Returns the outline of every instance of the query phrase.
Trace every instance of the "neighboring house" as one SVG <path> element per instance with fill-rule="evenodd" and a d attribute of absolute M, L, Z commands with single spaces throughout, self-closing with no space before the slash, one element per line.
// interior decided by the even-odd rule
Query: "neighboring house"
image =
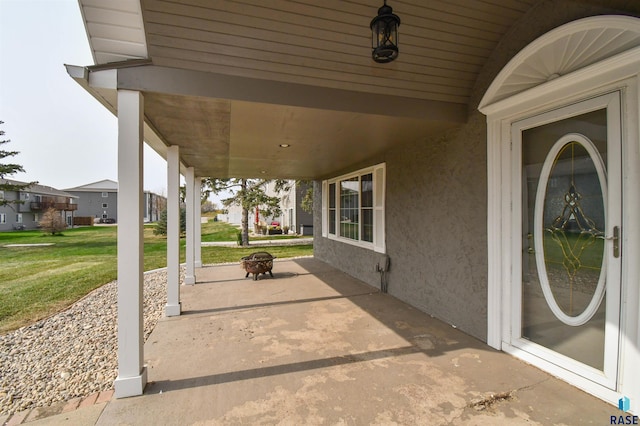
<path fill-rule="evenodd" d="M 160 218 L 162 211 L 166 209 L 166 197 L 153 193 L 154 192 L 145 191 L 143 194 L 143 209 L 144 213 L 143 220 L 146 222 L 157 222 Z"/>
<path fill-rule="evenodd" d="M 34 229 L 38 227 L 43 213 L 50 208 L 54 208 L 64 219 L 67 224 L 71 226 L 74 215 L 78 207 L 76 203 L 77 197 L 72 194 L 47 186 L 36 184 L 21 191 L 0 191 L 0 199 L 11 201 L 19 200 L 22 203 L 11 203 L 4 206 L 0 206 L 0 231 L 4 231 L 18 229 Z M 13 180 L 2 179 L 0 182 L 8 182 L 14 184 L 25 184 L 27 183 Z"/>
<path fill-rule="evenodd" d="M 267 9 L 254 2 L 199 2 L 197 7 L 179 2 L 138 1 L 124 13 L 88 0 L 79 0 L 96 66 L 66 68 L 71 77 L 118 117 L 120 158 L 126 159 L 118 178 L 127 192 L 131 225 L 119 256 L 143 256 L 138 218 L 144 141 L 167 160 L 170 181 L 183 172 L 188 189 L 187 210 L 198 209 L 193 194 L 201 176 L 314 179 L 314 257 L 468 333 L 495 349 L 511 354 L 615 405 L 623 397 L 633 401 L 631 411 L 640 412 L 640 167 L 640 2 L 619 0 L 538 0 L 390 2 L 402 20 L 398 60 L 386 65 L 371 60 L 369 23 L 381 2 L 334 2 L 312 4 L 274 0 Z M 118 288 L 132 303 L 121 306 L 119 376 L 115 383 L 116 397 L 141 394 L 146 380 L 141 332 L 141 271 L 123 261 L 119 271 Z M 185 283 L 195 284 L 194 256 L 197 234 L 188 227 Z M 178 278 L 168 280 L 167 315 L 180 315 Z M 177 207 L 177 185 L 168 191 L 169 205 Z M 178 277 L 178 259 L 168 267 Z"/>
<path fill-rule="evenodd" d="M 298 234 L 312 236 L 313 234 L 313 214 L 302 209 L 302 201 L 311 185 L 302 183 L 304 184 L 294 184 L 288 192 L 281 195 L 281 206 L 283 214 L 280 221 L 282 226 L 288 226 L 290 230 Z"/>
<path fill-rule="evenodd" d="M 259 222 L 270 224 L 277 221 L 282 226 L 287 226 L 291 232 L 303 235 L 313 235 L 313 215 L 303 210 L 301 206 L 301 202 L 309 186 L 304 184 L 298 185 L 293 181 L 290 182 L 291 186 L 289 191 L 283 191 L 279 193 L 275 191 L 275 181 L 270 181 L 265 188 L 265 193 L 270 196 L 275 196 L 281 199 L 280 206 L 282 214 L 268 217 L 258 211 L 257 218 Z M 220 215 L 219 219 L 235 225 L 240 225 L 242 220 L 242 208 L 238 205 L 232 205 L 226 208 L 227 214 Z M 256 220 L 256 210 L 249 211 L 249 225 L 251 230 Z"/>
<path fill-rule="evenodd" d="M 224 221 L 230 224 L 240 226 L 242 222 L 242 206 L 237 204 L 233 204 L 223 208 L 226 212 L 226 213 L 219 215 L 219 220 Z M 266 216 L 261 212 L 253 208 L 248 212 L 249 228 L 251 231 L 256 222 L 270 224 L 273 222 L 282 222 L 282 215 L 274 216 Z M 266 195 L 269 196 L 281 196 L 274 190 L 275 182 L 267 182 L 266 186 L 263 188 Z M 282 203 L 281 204 L 280 209 L 284 211 Z"/>
<path fill-rule="evenodd" d="M 223 207 L 224 213 L 218 215 L 218 220 L 229 223 L 233 225 L 240 226 L 242 222 L 242 210 L 241 206 L 235 205 L 231 205 L 227 207 Z M 251 218 L 255 216 L 250 211 L 249 216 L 249 220 L 250 224 L 256 221 Z"/>
<path fill-rule="evenodd" d="M 118 183 L 112 180 L 107 179 L 72 188 L 65 189 L 66 191 L 74 195 L 78 198 L 78 209 L 76 215 L 84 217 L 93 217 L 102 222 L 117 222 L 118 204 Z"/>
<path fill-rule="evenodd" d="M 106 179 L 103 180 L 72 188 L 67 189 L 66 191 L 78 197 L 78 210 L 75 216 L 93 217 L 101 222 L 117 222 L 118 216 L 118 183 L 112 180 Z M 143 218 L 145 222 L 154 222 L 159 220 L 160 214 L 166 207 L 166 197 L 145 190 L 143 197 L 143 208 L 144 214 Z"/>

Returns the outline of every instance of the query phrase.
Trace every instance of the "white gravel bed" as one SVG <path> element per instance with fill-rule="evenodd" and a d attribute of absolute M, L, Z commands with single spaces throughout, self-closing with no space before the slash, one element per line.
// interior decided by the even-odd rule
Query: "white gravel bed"
<path fill-rule="evenodd" d="M 87 396 L 95 392 L 112 389 L 117 373 L 117 302 L 116 293 L 117 283 L 113 281 L 95 290 L 63 312 L 5 335 L 0 335 L 0 415 L 13 413 L 32 408 L 47 406 L 79 397 Z M 163 314 L 166 301 L 166 270 L 161 270 L 145 274 L 144 285 L 144 340 L 147 338 Z"/>

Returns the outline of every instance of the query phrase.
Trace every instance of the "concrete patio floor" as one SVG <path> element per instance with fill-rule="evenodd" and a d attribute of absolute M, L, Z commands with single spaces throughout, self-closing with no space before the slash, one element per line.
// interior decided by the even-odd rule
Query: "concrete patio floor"
<path fill-rule="evenodd" d="M 146 343 L 145 352 L 149 382 L 143 396 L 117 400 L 36 422 L 46 424 L 151 425 L 201 425 L 254 424 L 312 425 L 316 424 L 383 425 L 404 424 L 408 425 L 585 424 L 610 424 L 610 417 L 623 412 L 523 362 L 488 347 L 484 343 L 312 258 L 277 261 L 274 266 L 274 278 L 262 275 L 257 282 L 245 277 L 239 266 L 211 266 L 197 270 L 197 285 L 181 287 L 183 316 L 161 319 Z"/>

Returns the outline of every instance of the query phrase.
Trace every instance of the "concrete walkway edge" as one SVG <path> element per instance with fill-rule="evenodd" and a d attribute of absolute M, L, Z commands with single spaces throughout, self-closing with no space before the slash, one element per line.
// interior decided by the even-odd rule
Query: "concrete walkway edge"
<path fill-rule="evenodd" d="M 74 398 L 65 402 L 46 407 L 38 407 L 18 412 L 11 415 L 6 415 L 0 418 L 0 425 L 9 426 L 13 426 L 22 424 L 43 425 L 54 425 L 69 421 L 75 424 L 94 424 L 104 408 L 114 395 L 113 389 L 108 391 L 96 392 L 88 396 L 79 398 Z M 84 410 L 91 407 L 94 407 L 90 410 Z M 84 417 L 86 421 L 81 421 Z"/>

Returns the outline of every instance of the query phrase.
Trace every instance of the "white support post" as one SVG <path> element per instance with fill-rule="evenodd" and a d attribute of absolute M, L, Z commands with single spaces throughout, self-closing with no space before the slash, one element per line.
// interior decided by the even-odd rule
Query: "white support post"
<path fill-rule="evenodd" d="M 115 381 L 115 398 L 121 398 L 142 394 L 147 381 L 147 372 L 143 362 L 143 241 L 143 121 L 144 107 L 142 94 L 136 91 L 118 90 L 118 220 L 117 241 L 118 289 L 117 293 L 118 315 L 118 376 Z"/>
<path fill-rule="evenodd" d="M 186 195 L 185 203 L 186 207 L 186 267 L 184 284 L 191 285 L 196 283 L 195 272 L 195 226 L 194 222 L 195 216 L 194 212 L 195 184 L 194 167 L 188 167 L 185 175 Z"/>
<path fill-rule="evenodd" d="M 168 317 L 181 315 L 179 271 L 180 218 L 179 199 L 179 186 L 180 182 L 179 159 L 179 146 L 171 146 L 167 148 L 167 190 L 168 194 L 167 205 L 167 303 L 165 307 L 165 315 Z"/>
<path fill-rule="evenodd" d="M 202 268 L 201 243 L 201 222 L 201 208 L 202 208 L 200 196 L 201 192 L 200 190 L 202 182 L 202 177 L 196 177 L 194 184 L 194 192 L 195 196 L 194 198 L 195 230 L 194 241 L 195 249 L 194 260 L 196 268 Z"/>

